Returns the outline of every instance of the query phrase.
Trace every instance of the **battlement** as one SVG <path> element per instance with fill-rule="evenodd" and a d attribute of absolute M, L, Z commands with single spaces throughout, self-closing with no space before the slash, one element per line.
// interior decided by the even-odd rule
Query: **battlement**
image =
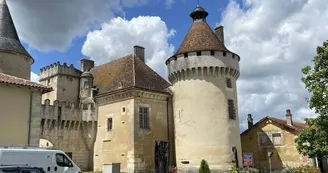
<path fill-rule="evenodd" d="M 69 66 L 65 63 L 64 62 L 62 66 L 60 63 L 61 62 L 57 62 L 47 66 L 40 69 L 40 81 L 42 81 L 57 75 L 63 75 L 75 77 L 79 77 L 80 76 L 82 72 L 74 67 L 73 64 L 69 65 Z"/>
<path fill-rule="evenodd" d="M 166 64 L 167 66 L 169 75 L 176 73 L 180 71 L 185 71 L 194 69 L 205 68 L 218 68 L 218 69 L 222 68 L 233 69 L 239 72 L 239 56 L 229 52 L 213 51 L 200 51 L 198 52 L 191 52 L 183 54 L 178 55 L 167 60 Z"/>
<path fill-rule="evenodd" d="M 97 121 L 97 119 L 95 111 L 95 106 L 93 103 L 83 104 L 76 104 L 72 102 L 60 101 L 56 100 L 51 104 L 49 99 L 47 99 L 43 102 L 45 103 L 41 105 L 41 118 L 44 119 L 59 121 L 57 120 L 81 121 Z"/>

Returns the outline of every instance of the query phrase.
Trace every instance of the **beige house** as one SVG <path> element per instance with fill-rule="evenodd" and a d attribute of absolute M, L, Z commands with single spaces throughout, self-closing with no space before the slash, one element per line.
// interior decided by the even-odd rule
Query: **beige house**
<path fill-rule="evenodd" d="M 0 145 L 26 145 L 30 144 L 39 145 L 40 132 L 41 110 L 41 95 L 51 90 L 51 88 L 30 81 L 30 67 L 34 60 L 25 49 L 22 45 L 17 34 L 5 0 L 1 0 L 0 5 L 0 24 L 1 28 L 0 33 L 0 107 Z"/>
<path fill-rule="evenodd" d="M 242 151 L 245 158 L 248 159 L 243 161 L 246 165 L 254 167 L 261 170 L 269 169 L 269 159 L 268 154 L 272 153 L 271 159 L 271 163 L 272 169 L 281 169 L 286 166 L 295 167 L 302 165 L 314 165 L 314 160 L 302 155 L 297 151 L 296 146 L 294 141 L 299 132 L 306 127 L 306 124 L 292 120 L 292 115 L 289 109 L 286 112 L 286 119 L 282 119 L 271 117 L 266 117 L 262 119 L 253 125 L 253 121 L 250 113 L 248 116 L 248 129 L 241 133 L 242 147 Z M 250 160 L 251 158 L 251 162 L 247 162 Z"/>

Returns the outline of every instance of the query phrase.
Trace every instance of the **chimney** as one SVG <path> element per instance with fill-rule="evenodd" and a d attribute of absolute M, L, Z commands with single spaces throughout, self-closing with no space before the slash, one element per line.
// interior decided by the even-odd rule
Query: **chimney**
<path fill-rule="evenodd" d="M 145 48 L 137 45 L 135 46 L 134 47 L 134 54 L 138 57 L 144 62 L 145 62 Z"/>
<path fill-rule="evenodd" d="M 80 60 L 80 64 L 81 68 L 80 66 L 82 72 L 88 71 L 92 68 L 94 67 L 94 61 L 92 60 L 86 59 L 82 59 Z"/>
<path fill-rule="evenodd" d="M 286 115 L 287 125 L 288 125 L 292 126 L 293 124 L 291 110 L 289 109 L 286 110 Z"/>
<path fill-rule="evenodd" d="M 253 125 L 253 119 L 251 114 L 248 114 L 248 119 L 247 117 L 248 123 L 248 129 L 250 129 Z"/>
<path fill-rule="evenodd" d="M 214 29 L 214 32 L 221 42 L 224 44 L 224 30 L 222 29 L 224 29 L 222 25 L 219 26 Z"/>

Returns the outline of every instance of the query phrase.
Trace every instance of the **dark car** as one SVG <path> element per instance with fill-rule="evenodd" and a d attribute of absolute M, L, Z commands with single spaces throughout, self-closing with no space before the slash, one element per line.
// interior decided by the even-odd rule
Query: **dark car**
<path fill-rule="evenodd" d="M 0 173 L 45 173 L 45 172 L 42 168 L 34 167 L 27 167 L 11 166 L 7 166 L 1 167 L 0 165 Z"/>

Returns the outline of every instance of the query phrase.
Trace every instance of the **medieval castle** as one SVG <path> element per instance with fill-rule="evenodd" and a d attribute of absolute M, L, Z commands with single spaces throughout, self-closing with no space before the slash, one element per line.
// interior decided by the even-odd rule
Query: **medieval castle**
<path fill-rule="evenodd" d="M 239 76 L 239 56 L 225 47 L 223 27 L 219 26 L 213 31 L 206 21 L 208 14 L 205 9 L 198 5 L 190 15 L 193 22 L 190 29 L 176 53 L 166 60 L 169 83 L 146 65 L 144 48 L 136 45 L 132 54 L 126 56 L 99 66 L 89 59 L 82 59 L 80 69 L 57 62 L 41 69 L 40 74 L 40 84 L 52 89 L 42 93 L 40 109 L 40 126 L 38 131 L 40 135 L 40 146 L 51 146 L 64 151 L 84 170 L 90 170 L 101 171 L 104 164 L 115 163 L 120 163 L 121 171 L 126 172 L 151 172 L 156 171 L 164 172 L 176 165 L 180 172 L 197 171 L 202 158 L 207 160 L 213 171 L 229 169 L 232 165 L 242 165 L 237 98 L 236 80 Z M 0 9 L 2 17 L 10 14 L 4 0 Z M 13 67 L 6 69 L 3 64 L 0 68 L 3 73 L 13 75 L 10 71 L 17 68 Z M 13 23 L 11 21 L 11 30 L 16 33 Z M 15 58 L 17 62 L 26 60 Z M 25 67 L 30 70 L 31 63 Z M 9 51 L 20 53 L 14 49 Z M 6 37 L 5 33 L 0 39 Z"/>

